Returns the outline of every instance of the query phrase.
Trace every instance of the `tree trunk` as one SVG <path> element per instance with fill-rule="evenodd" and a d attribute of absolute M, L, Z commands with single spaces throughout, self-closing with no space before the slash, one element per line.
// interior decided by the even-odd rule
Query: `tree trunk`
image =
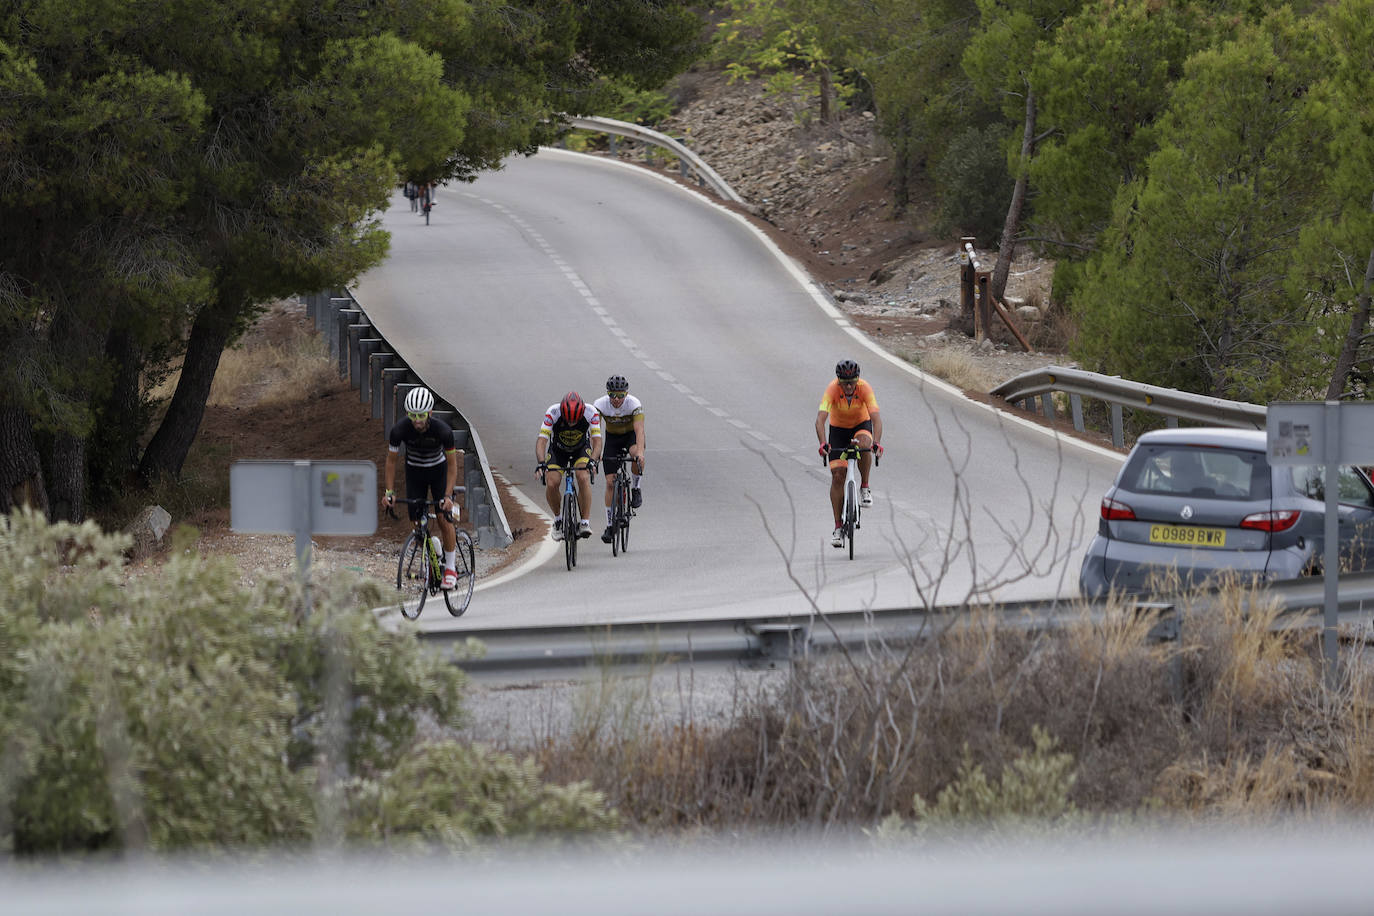
<path fill-rule="evenodd" d="M 26 505 L 46 513 L 48 504 L 39 454 L 34 439 L 31 419 L 21 407 L 0 405 L 0 513 L 9 513 L 22 506 Z"/>
<path fill-rule="evenodd" d="M 134 335 L 126 330 L 115 330 L 109 337 L 106 347 L 106 355 L 115 369 L 115 375 L 109 396 L 98 406 L 96 428 L 90 440 L 100 443 L 100 448 L 89 459 L 87 467 L 89 497 L 93 505 L 100 505 L 131 484 L 130 478 L 137 467 L 140 455 L 140 441 L 147 428 L 148 419 L 143 397 L 143 373 L 145 369 L 146 355 L 136 341 Z"/>
<path fill-rule="evenodd" d="M 1015 245 L 1027 191 L 1028 179 L 1028 166 L 1034 151 L 1036 118 L 1036 101 L 1032 88 L 1027 84 L 1024 130 L 1018 169 L 1011 202 L 1008 209 L 1000 242 L 998 260 L 990 280 L 990 292 L 998 300 L 1003 300 L 1015 249 Z"/>
<path fill-rule="evenodd" d="M 1358 297 L 1355 309 L 1326 393 L 1326 400 L 1338 400 L 1344 391 L 1348 379 L 1356 362 L 1358 348 L 1369 322 L 1371 302 L 1371 288 L 1374 288 L 1374 249 L 1372 249 L 1368 261 L 1362 290 Z"/>
<path fill-rule="evenodd" d="M 229 342 L 239 305 L 228 306 L 222 298 L 202 309 L 192 326 L 178 383 L 163 420 L 145 450 L 139 466 L 139 476 L 146 482 L 167 475 L 178 478 L 198 430 L 222 352 Z"/>
<path fill-rule="evenodd" d="M 68 433 L 62 433 L 52 437 L 51 452 L 46 463 L 49 497 L 49 520 L 54 521 L 65 521 L 79 523 L 84 520 L 86 479 L 87 444 L 84 438 Z"/>

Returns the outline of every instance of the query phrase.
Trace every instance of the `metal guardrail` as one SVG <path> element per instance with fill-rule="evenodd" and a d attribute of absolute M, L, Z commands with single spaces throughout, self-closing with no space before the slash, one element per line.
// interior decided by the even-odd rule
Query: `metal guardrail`
<path fill-rule="evenodd" d="M 476 676 L 569 672 L 577 668 L 628 667 L 677 663 L 730 663 L 751 667 L 778 667 L 814 653 L 905 645 L 931 635 L 935 628 L 967 611 L 967 605 L 809 615 L 625 623 L 594 626 L 560 626 L 450 630 L 420 633 L 421 640 L 435 648 L 448 648 L 473 637 L 486 645 L 484 657 L 459 661 L 464 671 Z M 1051 630 L 1083 619 L 1085 614 L 1100 617 L 1107 612 L 1107 602 L 1060 598 L 989 605 L 986 609 L 1011 623 Z M 1273 583 L 1259 593 L 1281 603 L 1284 626 L 1292 626 L 1296 615 L 1307 610 L 1317 612 L 1307 624 L 1320 627 L 1325 585 L 1320 577 Z M 1339 577 L 1338 604 L 1342 624 L 1370 625 L 1369 612 L 1374 611 L 1374 571 Z M 1208 613 L 1218 596 L 1205 592 L 1186 596 L 1162 596 L 1135 603 L 1138 610 L 1159 615 L 1158 637 L 1172 639 L 1180 612 Z"/>
<path fill-rule="evenodd" d="M 603 117 L 567 117 L 567 122 L 577 129 L 628 137 L 666 149 L 678 157 L 685 167 L 692 171 L 719 196 L 726 200 L 749 208 L 747 202 L 737 194 L 723 178 L 702 159 L 679 141 L 662 133 L 640 125 Z"/>
<path fill-rule="evenodd" d="M 366 317 L 365 313 L 350 291 L 313 293 L 302 297 L 316 329 L 328 342 L 331 356 L 337 360 L 339 374 L 359 390 L 360 402 L 370 405 L 372 418 L 382 420 L 384 429 L 390 429 L 402 412 L 401 407 L 408 392 L 424 383 Z M 466 515 L 472 522 L 479 547 L 505 547 L 514 540 L 480 438 L 456 407 L 436 395 L 434 415 L 453 425 L 458 447 L 465 451 L 462 481 L 466 488 Z"/>
<path fill-rule="evenodd" d="M 1180 419 L 1211 425 L 1265 429 L 1267 410 L 1265 406 L 1194 394 L 1072 368 L 1052 366 L 1021 374 L 994 388 L 990 394 L 1035 412 L 1037 398 L 1045 418 L 1054 420 L 1056 416 L 1052 392 L 1063 392 L 1069 394 L 1071 417 L 1075 431 L 1084 432 L 1082 398 L 1088 397 L 1107 402 L 1110 406 L 1112 443 L 1124 448 L 1123 407 L 1164 415 L 1170 427 L 1176 427 Z"/>

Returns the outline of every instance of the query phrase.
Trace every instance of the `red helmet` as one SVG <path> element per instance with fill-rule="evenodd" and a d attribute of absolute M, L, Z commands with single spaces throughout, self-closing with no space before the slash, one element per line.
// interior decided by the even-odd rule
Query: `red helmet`
<path fill-rule="evenodd" d="M 565 395 L 560 403 L 560 413 L 565 422 L 575 423 L 581 420 L 585 409 L 585 403 L 576 391 L 570 391 Z"/>

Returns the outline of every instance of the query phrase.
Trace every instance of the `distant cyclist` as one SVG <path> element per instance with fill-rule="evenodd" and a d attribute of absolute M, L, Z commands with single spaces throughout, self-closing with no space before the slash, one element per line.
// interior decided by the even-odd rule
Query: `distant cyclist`
<path fill-rule="evenodd" d="M 536 442 L 536 458 L 541 469 L 548 466 L 545 476 L 546 500 L 555 518 L 553 540 L 561 540 L 572 533 L 563 531 L 561 523 L 561 501 L 562 471 L 554 468 L 575 468 L 580 523 L 576 536 L 581 538 L 590 537 L 591 477 L 591 464 L 601 458 L 603 442 L 601 420 L 595 408 L 586 404 L 577 392 L 569 391 L 558 404 L 551 405 L 546 412 Z"/>
<path fill-rule="evenodd" d="M 644 467 L 645 436 L 643 407 L 640 401 L 628 392 L 628 381 L 622 375 L 612 375 L 606 382 L 607 394 L 596 401 L 593 405 L 601 417 L 605 436 L 603 470 L 605 482 L 605 506 L 607 525 L 601 537 L 603 542 L 610 543 L 613 535 L 612 520 L 613 478 L 622 463 L 616 456 L 623 450 L 627 450 L 631 457 L 633 473 L 630 507 L 639 508 L 642 504 L 641 481 Z"/>
<path fill-rule="evenodd" d="M 875 395 L 871 386 L 861 378 L 859 365 L 855 361 L 846 359 L 836 364 L 835 377 L 826 388 L 820 403 L 815 426 L 821 456 L 828 458 L 831 475 L 830 498 L 835 524 L 831 539 L 832 546 L 843 547 L 844 541 L 841 519 L 847 462 L 836 457 L 839 451 L 850 446 L 851 440 L 858 440 L 860 447 L 871 448 L 881 457 L 882 424 Z M 869 479 L 873 453 L 865 452 L 859 456 L 860 484 L 860 505 L 865 508 L 873 506 Z"/>
<path fill-rule="evenodd" d="M 394 481 L 397 455 L 403 443 L 406 451 L 406 498 L 415 500 L 440 499 L 440 511 L 436 519 L 443 549 L 444 567 L 441 588 L 449 590 L 456 586 L 455 557 L 455 530 L 449 516 L 453 506 L 451 496 L 457 483 L 461 452 L 456 448 L 453 429 L 444 421 L 431 417 L 435 398 L 427 388 L 417 387 L 408 392 L 405 402 L 406 416 L 395 424 L 389 432 L 384 474 L 386 487 L 382 502 L 389 507 L 395 504 Z M 429 507 L 419 503 L 408 503 L 408 514 L 412 522 L 418 522 Z"/>

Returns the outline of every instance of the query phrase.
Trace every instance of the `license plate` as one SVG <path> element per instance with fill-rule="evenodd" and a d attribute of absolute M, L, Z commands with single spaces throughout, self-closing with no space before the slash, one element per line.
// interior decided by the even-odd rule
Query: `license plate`
<path fill-rule="evenodd" d="M 1226 533 L 1224 529 L 1192 526 L 1168 525 L 1151 525 L 1149 535 L 1150 543 L 1158 543 L 1176 545 L 1220 548 L 1225 546 Z"/>

